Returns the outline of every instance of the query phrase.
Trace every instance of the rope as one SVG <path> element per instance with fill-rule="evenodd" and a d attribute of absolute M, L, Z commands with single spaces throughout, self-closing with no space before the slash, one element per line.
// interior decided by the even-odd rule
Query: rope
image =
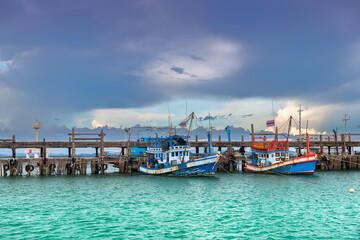
<path fill-rule="evenodd" d="M 346 161 L 347 158 L 343 159 L 345 158 L 337 159 L 335 157 L 334 161 L 342 161 L 347 162 L 353 164 L 355 164 L 359 166 L 360 164 L 356 162 L 354 162 L 350 160 Z M 327 158 L 326 157 L 327 161 L 331 161 Z"/>

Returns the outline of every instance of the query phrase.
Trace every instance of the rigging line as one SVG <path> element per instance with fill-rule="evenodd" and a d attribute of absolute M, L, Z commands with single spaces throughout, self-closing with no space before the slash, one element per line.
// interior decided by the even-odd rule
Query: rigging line
<path fill-rule="evenodd" d="M 290 118 L 283 124 L 282 125 L 279 129 L 279 132 L 285 132 L 286 126 L 288 126 L 288 124 L 290 120 Z M 281 129 L 284 128 L 283 130 Z"/>
<path fill-rule="evenodd" d="M 294 120 L 294 124 L 295 124 L 298 129 L 299 127 L 299 126 L 295 118 Z"/>

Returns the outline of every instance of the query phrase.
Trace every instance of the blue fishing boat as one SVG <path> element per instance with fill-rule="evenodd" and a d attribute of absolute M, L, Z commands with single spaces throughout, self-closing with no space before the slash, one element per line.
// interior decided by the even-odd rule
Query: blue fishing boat
<path fill-rule="evenodd" d="M 152 146 L 147 148 L 146 152 L 148 155 L 148 164 L 140 166 L 138 171 L 145 174 L 156 175 L 188 176 L 211 176 L 215 174 L 220 156 L 220 154 L 212 155 L 193 160 L 190 159 L 189 143 L 181 136 L 175 135 L 167 137 L 163 140 L 157 141 Z"/>
<path fill-rule="evenodd" d="M 154 175 L 190 176 L 210 176 L 214 175 L 217 169 L 218 163 L 221 155 L 219 153 L 215 155 L 210 155 L 197 159 L 190 158 L 189 141 L 188 142 L 192 121 L 195 116 L 193 112 L 186 120 L 181 122 L 179 126 L 186 127 L 186 122 L 190 120 L 190 125 L 187 137 L 172 134 L 172 133 L 170 124 L 170 134 L 166 139 L 160 138 L 153 142 L 149 141 L 149 145 L 146 151 L 148 155 L 148 164 L 139 167 L 138 171 L 145 174 Z"/>
<path fill-rule="evenodd" d="M 309 148 L 308 133 L 307 136 L 307 153 L 294 158 L 290 158 L 289 153 L 289 147 L 288 140 L 283 140 L 281 141 L 276 139 L 269 141 L 267 141 L 266 137 L 252 137 L 252 163 L 247 163 L 244 169 L 246 172 L 261 173 L 286 174 L 312 175 L 315 170 L 317 158 L 317 155 L 310 152 Z"/>

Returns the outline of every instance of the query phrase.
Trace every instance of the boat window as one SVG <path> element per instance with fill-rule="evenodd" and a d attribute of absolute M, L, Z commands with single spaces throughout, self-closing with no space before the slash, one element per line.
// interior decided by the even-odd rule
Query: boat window
<path fill-rule="evenodd" d="M 279 153 L 275 153 L 275 156 L 278 157 L 281 155 Z"/>
<path fill-rule="evenodd" d="M 179 152 L 176 152 L 176 156 L 180 155 L 179 154 Z"/>
<path fill-rule="evenodd" d="M 285 156 L 285 153 L 283 152 L 282 151 L 281 156 Z"/>
<path fill-rule="evenodd" d="M 174 157 L 174 152 L 173 153 L 172 151 L 171 156 Z"/>
<path fill-rule="evenodd" d="M 274 157 L 274 154 L 270 155 L 273 157 Z"/>
<path fill-rule="evenodd" d="M 267 153 L 266 158 L 269 158 L 269 154 L 268 155 Z"/>

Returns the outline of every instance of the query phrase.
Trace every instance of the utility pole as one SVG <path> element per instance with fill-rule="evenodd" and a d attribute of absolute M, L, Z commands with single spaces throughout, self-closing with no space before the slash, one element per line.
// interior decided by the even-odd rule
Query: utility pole
<path fill-rule="evenodd" d="M 345 135 L 347 135 L 347 121 L 351 120 L 350 119 L 350 115 L 348 119 L 347 117 L 347 114 L 345 114 L 345 118 L 341 120 L 345 121 Z"/>

